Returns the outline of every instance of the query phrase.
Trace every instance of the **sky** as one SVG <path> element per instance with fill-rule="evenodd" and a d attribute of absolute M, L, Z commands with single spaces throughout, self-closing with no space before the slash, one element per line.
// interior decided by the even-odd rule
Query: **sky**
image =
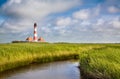
<path fill-rule="evenodd" d="M 63 42 L 82 43 L 120 43 L 120 0 L 0 0 L 0 43 L 8 43 L 14 40 L 22 40 L 24 41 L 29 36 L 33 37 L 33 26 L 36 21 L 37 25 L 38 31 L 37 29 L 38 37 L 42 37 L 48 42 Z"/>

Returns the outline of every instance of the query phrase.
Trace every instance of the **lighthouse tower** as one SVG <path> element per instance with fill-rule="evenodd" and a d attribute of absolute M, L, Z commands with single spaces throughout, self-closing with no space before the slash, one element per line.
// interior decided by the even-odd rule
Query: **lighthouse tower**
<path fill-rule="evenodd" d="M 39 41 L 37 39 L 37 25 L 38 24 L 34 23 L 34 34 L 33 41 L 35 42 Z"/>

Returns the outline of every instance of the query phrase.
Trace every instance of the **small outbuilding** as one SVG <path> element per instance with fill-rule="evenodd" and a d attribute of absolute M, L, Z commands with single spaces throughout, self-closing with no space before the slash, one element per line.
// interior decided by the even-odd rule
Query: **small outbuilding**
<path fill-rule="evenodd" d="M 31 42 L 33 41 L 33 38 L 32 37 L 28 37 L 27 39 L 26 37 L 26 41 Z"/>
<path fill-rule="evenodd" d="M 40 37 L 38 40 L 38 42 L 45 42 L 44 38 Z"/>

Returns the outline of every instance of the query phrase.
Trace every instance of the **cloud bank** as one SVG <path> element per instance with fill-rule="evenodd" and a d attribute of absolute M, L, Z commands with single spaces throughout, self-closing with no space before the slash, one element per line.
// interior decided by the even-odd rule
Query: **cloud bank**
<path fill-rule="evenodd" d="M 38 34 L 39 36 L 43 36 L 47 41 L 53 42 L 57 41 L 74 42 L 120 42 L 120 11 L 119 0 L 106 0 L 102 2 L 97 3 L 93 1 L 91 3 L 87 3 L 87 0 L 8 0 L 0 9 L 1 14 L 0 17 L 0 37 L 4 38 L 0 40 L 0 41 L 4 41 L 4 39 L 10 39 L 5 41 L 18 40 L 25 40 L 26 37 L 34 35 L 33 34 L 33 23 L 36 22 L 38 23 Z"/>
<path fill-rule="evenodd" d="M 38 22 L 44 18 L 45 17 L 53 13 L 58 13 L 63 12 L 72 8 L 78 5 L 79 3 L 80 5 L 80 1 L 78 0 L 73 0 L 75 1 L 71 0 L 8 0 L 8 2 L 2 6 L 2 12 L 7 18 L 2 26 L 5 28 L 0 30 L 3 30 L 1 31 L 0 32 L 2 32 L 4 30 L 8 30 L 12 32 L 18 32 L 28 29 L 26 28 L 31 28 L 28 26 L 33 25 L 34 22 Z"/>

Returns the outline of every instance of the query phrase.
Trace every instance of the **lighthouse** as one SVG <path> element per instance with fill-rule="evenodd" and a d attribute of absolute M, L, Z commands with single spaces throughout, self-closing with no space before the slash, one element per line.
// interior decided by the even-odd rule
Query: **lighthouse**
<path fill-rule="evenodd" d="M 37 23 L 34 23 L 34 32 L 33 32 L 33 36 L 32 37 L 28 37 L 26 38 L 26 42 L 45 42 L 44 38 L 43 37 L 39 37 L 37 36 Z M 33 38 L 32 38 L 33 37 Z"/>
<path fill-rule="evenodd" d="M 38 24 L 34 23 L 34 34 L 33 41 L 35 42 L 39 41 L 37 39 L 37 25 Z"/>

